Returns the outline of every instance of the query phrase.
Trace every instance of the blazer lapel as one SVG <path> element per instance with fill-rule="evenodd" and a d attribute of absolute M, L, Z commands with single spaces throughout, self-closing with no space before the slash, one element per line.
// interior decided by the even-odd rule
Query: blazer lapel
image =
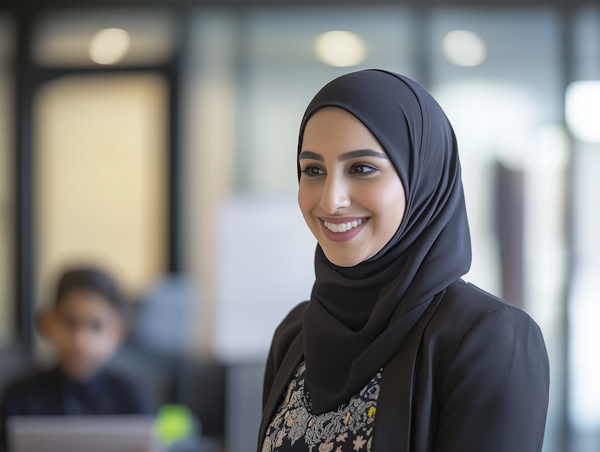
<path fill-rule="evenodd" d="M 259 431 L 258 446 L 258 452 L 261 451 L 267 429 L 280 403 L 282 397 L 296 368 L 304 356 L 303 351 L 303 332 L 301 331 L 291 344 L 278 370 L 266 402 Z"/>
<path fill-rule="evenodd" d="M 435 296 L 397 353 L 385 366 L 378 401 L 373 436 L 373 451 L 389 451 L 410 452 L 410 445 L 411 419 L 415 371 L 418 359 L 418 352 L 425 329 L 436 310 L 445 292 L 445 289 Z"/>

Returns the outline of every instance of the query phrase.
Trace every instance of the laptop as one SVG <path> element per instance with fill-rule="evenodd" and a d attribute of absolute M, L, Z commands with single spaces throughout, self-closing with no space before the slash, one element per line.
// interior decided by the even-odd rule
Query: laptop
<path fill-rule="evenodd" d="M 130 416 L 26 416 L 10 417 L 7 421 L 7 427 L 9 452 L 153 452 L 159 450 L 153 432 L 155 417 L 134 415 Z"/>

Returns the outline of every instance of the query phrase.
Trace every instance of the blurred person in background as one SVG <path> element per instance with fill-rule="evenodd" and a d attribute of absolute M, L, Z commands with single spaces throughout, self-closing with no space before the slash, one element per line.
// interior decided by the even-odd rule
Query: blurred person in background
<path fill-rule="evenodd" d="M 549 364 L 541 330 L 526 313 L 461 279 L 471 265 L 471 247 L 456 139 L 451 126 L 437 102 L 413 80 L 387 71 L 369 70 L 347 74 L 329 83 L 313 98 L 302 119 L 298 149 L 299 207 L 318 243 L 315 260 L 316 281 L 310 299 L 293 309 L 275 332 L 265 372 L 262 419 L 257 450 L 264 452 L 304 451 L 427 452 L 540 452 L 543 441 L 549 390 Z"/>
<path fill-rule="evenodd" d="M 107 368 L 109 361 L 118 350 L 126 335 L 126 326 L 124 316 L 124 301 L 120 289 L 114 279 L 104 271 L 92 268 L 80 268 L 65 272 L 60 279 L 52 307 L 38 315 L 37 324 L 39 331 L 53 345 L 57 355 L 57 364 L 52 370 L 38 370 L 13 382 L 9 385 L 0 402 L 1 440 L 0 447 L 6 447 L 6 419 L 11 416 L 44 415 L 116 415 L 155 414 L 156 408 L 152 398 L 136 382 Z"/>

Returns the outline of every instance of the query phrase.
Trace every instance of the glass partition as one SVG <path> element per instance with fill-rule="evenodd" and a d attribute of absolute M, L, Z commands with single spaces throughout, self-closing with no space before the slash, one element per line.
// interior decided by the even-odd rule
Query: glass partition
<path fill-rule="evenodd" d="M 600 120 L 600 9 L 596 6 L 580 8 L 574 19 L 574 54 L 575 58 L 574 79 L 566 94 L 567 120 L 574 137 L 572 179 L 572 217 L 573 269 L 569 302 L 569 348 L 570 352 L 569 373 L 569 416 L 573 431 L 573 451 L 590 452 L 600 449 L 600 390 L 597 385 L 600 375 L 600 301 L 596 288 L 600 277 L 600 179 L 598 175 L 600 168 L 600 137 L 598 124 Z"/>

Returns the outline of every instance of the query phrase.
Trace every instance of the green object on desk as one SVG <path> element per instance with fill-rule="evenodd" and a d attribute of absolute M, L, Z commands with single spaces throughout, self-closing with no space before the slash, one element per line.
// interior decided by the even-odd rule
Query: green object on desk
<path fill-rule="evenodd" d="M 189 408 L 183 405 L 163 405 L 159 410 L 154 428 L 157 439 L 164 444 L 170 444 L 185 439 L 194 433 L 194 425 L 193 416 Z"/>

